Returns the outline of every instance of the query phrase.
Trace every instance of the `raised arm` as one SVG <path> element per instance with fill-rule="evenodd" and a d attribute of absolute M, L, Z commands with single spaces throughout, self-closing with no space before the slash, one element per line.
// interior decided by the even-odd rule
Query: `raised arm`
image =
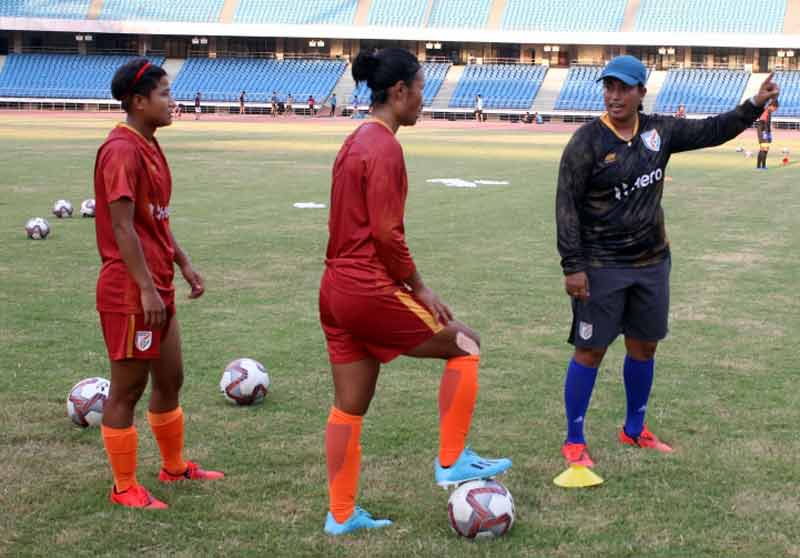
<path fill-rule="evenodd" d="M 780 91 L 778 85 L 772 81 L 772 73 L 762 84 L 758 93 L 752 98 L 746 101 L 733 110 L 717 116 L 701 120 L 679 119 L 669 119 L 673 128 L 671 136 L 670 149 L 673 153 L 698 149 L 720 145 L 734 138 L 746 129 L 750 127 L 762 112 L 765 105 L 772 99 L 777 99 Z"/>

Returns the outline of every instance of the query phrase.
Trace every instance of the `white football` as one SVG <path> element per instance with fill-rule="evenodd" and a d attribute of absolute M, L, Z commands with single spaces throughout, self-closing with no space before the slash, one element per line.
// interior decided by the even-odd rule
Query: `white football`
<path fill-rule="evenodd" d="M 85 379 L 78 383 L 70 390 L 67 400 L 67 413 L 73 423 L 81 427 L 98 426 L 102 420 L 104 405 L 110 393 L 110 382 L 104 378 L 94 377 Z"/>
<path fill-rule="evenodd" d="M 45 219 L 38 217 L 28 220 L 25 227 L 28 238 L 36 240 L 44 239 L 49 235 L 50 229 L 49 223 Z"/>
<path fill-rule="evenodd" d="M 95 199 L 87 199 L 82 202 L 79 212 L 82 217 L 95 217 Z"/>
<path fill-rule="evenodd" d="M 515 516 L 515 509 L 513 497 L 507 489 L 500 483 L 494 480 L 479 480 L 467 482 L 459 486 L 449 498 L 448 511 L 450 525 L 455 533 L 468 539 L 485 538 L 496 538 L 502 536 L 510 530 L 514 522 Z"/>
<path fill-rule="evenodd" d="M 738 153 L 740 153 L 744 152 L 744 147 L 740 146 L 739 145 L 736 149 L 737 154 Z"/>
<path fill-rule="evenodd" d="M 71 203 L 66 200 L 60 199 L 55 202 L 52 211 L 55 216 L 59 218 L 64 218 L 71 217 L 73 213 L 73 207 Z"/>
<path fill-rule="evenodd" d="M 751 158 L 753 154 L 753 152 L 751 151 L 745 151 L 745 157 L 747 158 Z"/>
<path fill-rule="evenodd" d="M 262 402 L 267 393 L 270 383 L 270 378 L 264 366 L 258 361 L 248 358 L 240 358 L 229 363 L 224 370 L 220 383 L 220 389 L 223 395 L 228 401 L 237 405 L 252 405 Z"/>

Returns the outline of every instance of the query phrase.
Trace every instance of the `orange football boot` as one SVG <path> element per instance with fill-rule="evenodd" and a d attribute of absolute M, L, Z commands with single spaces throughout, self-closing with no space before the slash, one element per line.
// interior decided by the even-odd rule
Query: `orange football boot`
<path fill-rule="evenodd" d="M 224 473 L 219 471 L 204 470 L 196 463 L 186 460 L 187 468 L 183 473 L 175 475 L 162 468 L 159 474 L 159 480 L 164 483 L 174 482 L 184 480 L 216 480 L 224 477 Z"/>
<path fill-rule="evenodd" d="M 117 492 L 116 487 L 113 487 L 110 496 L 111 503 L 133 508 L 158 509 L 167 509 L 168 505 L 152 496 L 148 490 L 140 485 L 136 485 L 122 492 Z"/>
<path fill-rule="evenodd" d="M 619 439 L 622 444 L 635 447 L 650 449 L 665 453 L 669 453 L 673 451 L 673 448 L 667 444 L 659 440 L 645 425 L 641 433 L 635 438 L 627 435 L 623 428 L 620 430 Z"/>
<path fill-rule="evenodd" d="M 565 442 L 562 447 L 561 452 L 569 465 L 585 466 L 590 468 L 594 466 L 594 463 L 589 454 L 587 446 L 585 443 L 573 443 Z"/>

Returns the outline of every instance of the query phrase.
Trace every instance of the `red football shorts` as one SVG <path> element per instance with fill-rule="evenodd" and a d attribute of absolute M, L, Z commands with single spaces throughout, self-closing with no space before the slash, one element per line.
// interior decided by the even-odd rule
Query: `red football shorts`
<path fill-rule="evenodd" d="M 443 329 L 423 303 L 411 293 L 401 288 L 390 294 L 355 295 L 341 292 L 323 279 L 319 300 L 320 318 L 331 363 L 336 364 L 345 364 L 373 357 L 382 363 L 386 363 L 420 345 Z"/>
<path fill-rule="evenodd" d="M 176 311 L 176 305 L 172 302 L 166 305 L 167 318 L 161 329 L 154 329 L 150 326 L 144 326 L 144 314 L 131 314 L 112 312 L 100 312 L 101 325 L 110 360 L 114 361 L 131 359 L 140 360 L 154 360 L 160 358 L 160 347 L 163 336 L 168 332 Z"/>

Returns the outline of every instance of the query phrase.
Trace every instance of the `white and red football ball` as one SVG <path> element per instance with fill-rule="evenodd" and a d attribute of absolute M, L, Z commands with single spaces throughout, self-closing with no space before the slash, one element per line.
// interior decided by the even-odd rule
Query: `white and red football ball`
<path fill-rule="evenodd" d="M 79 210 L 81 217 L 95 217 L 95 199 L 87 199 L 82 202 Z"/>
<path fill-rule="evenodd" d="M 26 233 L 28 238 L 36 240 L 41 240 L 46 238 L 50 232 L 50 227 L 48 222 L 43 218 L 37 217 L 28 220 L 25 227 Z"/>
<path fill-rule="evenodd" d="M 229 363 L 224 370 L 220 383 L 220 389 L 223 395 L 228 401 L 237 405 L 252 405 L 262 402 L 268 391 L 270 383 L 270 378 L 263 364 L 250 358 L 240 358 Z"/>
<path fill-rule="evenodd" d="M 502 484 L 494 480 L 486 480 L 468 481 L 459 486 L 449 498 L 448 507 L 449 523 L 455 533 L 469 539 L 501 537 L 511 529 L 515 519 L 515 507 L 512 495 Z"/>
<path fill-rule="evenodd" d="M 95 377 L 82 380 L 71 388 L 67 400 L 67 414 L 75 425 L 83 427 L 97 426 L 101 423 L 105 404 L 110 392 L 110 382 L 104 378 Z"/>
<path fill-rule="evenodd" d="M 54 215 L 58 218 L 67 218 L 72 216 L 73 212 L 73 205 L 69 201 L 62 199 L 55 201 L 52 211 Z"/>

